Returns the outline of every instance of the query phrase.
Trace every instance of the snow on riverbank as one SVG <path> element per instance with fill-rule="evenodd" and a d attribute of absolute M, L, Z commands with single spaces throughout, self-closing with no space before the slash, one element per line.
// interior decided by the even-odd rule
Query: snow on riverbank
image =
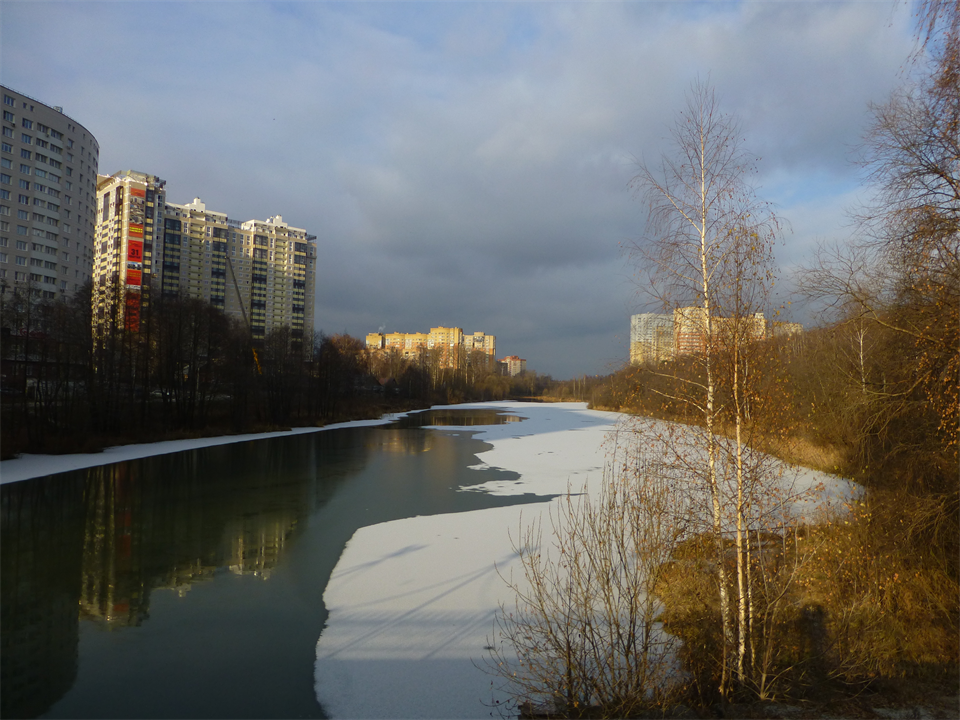
<path fill-rule="evenodd" d="M 305 427 L 284 431 L 178 440 L 107 447 L 102 453 L 88 453 L 57 455 L 38 455 L 24 454 L 20 457 L 0 462 L 0 484 L 25 480 L 64 472 L 148 457 L 207 447 L 271 438 L 283 437 L 347 427 L 356 427 L 388 424 L 403 414 L 384 415 L 379 420 L 364 420 L 333 424 L 322 427 Z"/>
<path fill-rule="evenodd" d="M 534 519 L 547 511 L 554 502 L 401 520 L 359 529 L 347 545 L 323 595 L 330 617 L 317 645 L 316 686 L 319 701 L 332 718 L 466 718 L 497 717 L 496 702 L 506 702 L 506 696 L 495 689 L 497 681 L 482 670 L 486 645 L 494 636 L 494 618 L 500 603 L 511 604 L 512 597 L 498 574 L 520 576 L 521 568 L 510 541 Z M 463 428 L 494 447 L 481 454 L 479 467 L 495 467 L 519 473 L 518 481 L 486 483 L 469 489 L 500 494 L 558 494 L 596 487 L 615 442 L 611 435 L 623 415 L 587 410 L 584 403 L 539 404 L 502 402 L 483 405 L 528 418 L 520 423 Z M 817 487 L 823 499 L 835 501 L 851 496 L 855 486 L 838 478 L 803 469 L 796 480 L 799 487 Z"/>

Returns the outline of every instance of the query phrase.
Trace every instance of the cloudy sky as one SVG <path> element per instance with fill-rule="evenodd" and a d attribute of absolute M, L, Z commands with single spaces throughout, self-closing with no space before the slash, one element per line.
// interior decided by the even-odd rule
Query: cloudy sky
<path fill-rule="evenodd" d="M 325 332 L 424 331 L 439 324 L 496 334 L 498 354 L 526 357 L 529 368 L 561 378 L 614 371 L 628 356 L 629 314 L 649 310 L 622 247 L 644 237 L 645 209 L 628 187 L 639 160 L 655 161 L 665 149 L 670 125 L 695 78 L 710 79 L 725 110 L 741 118 L 748 148 L 759 157 L 758 191 L 790 225 L 777 254 L 786 275 L 820 242 L 851 235 L 846 213 L 861 191 L 860 173 L 852 161 L 869 117 L 868 103 L 882 102 L 899 82 L 913 45 L 910 6 L 895 0 L 848 2 L 276 2 L 64 2 L 4 0 L 0 6 L 0 82 L 50 105 L 58 105 L 98 137 L 101 174 L 132 168 L 161 176 L 174 203 L 201 197 L 207 206 L 241 220 L 277 215 L 318 237 L 316 326 Z"/>

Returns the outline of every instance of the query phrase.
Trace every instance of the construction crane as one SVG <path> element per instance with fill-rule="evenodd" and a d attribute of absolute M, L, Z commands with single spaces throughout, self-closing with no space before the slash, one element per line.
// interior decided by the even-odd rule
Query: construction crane
<path fill-rule="evenodd" d="M 252 327 L 247 316 L 238 283 L 230 256 L 226 255 L 226 260 L 237 296 L 238 301 L 244 321 L 252 338 Z M 262 369 L 255 349 L 251 344 L 251 350 L 258 374 L 262 375 Z"/>

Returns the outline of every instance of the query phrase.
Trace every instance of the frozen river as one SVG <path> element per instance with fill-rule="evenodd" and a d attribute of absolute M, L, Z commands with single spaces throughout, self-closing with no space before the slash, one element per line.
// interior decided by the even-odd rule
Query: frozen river
<path fill-rule="evenodd" d="M 498 574 L 517 569 L 510 539 L 570 486 L 578 490 L 600 480 L 620 415 L 587 410 L 583 404 L 506 403 L 438 409 L 377 427 L 370 424 L 199 448 L 177 447 L 162 455 L 12 483 L 8 480 L 68 468 L 71 459 L 26 458 L 2 464 L 3 716 L 94 717 L 497 717 L 496 702 L 505 700 L 480 668 L 498 604 L 511 598 Z M 117 451 L 146 456 L 150 446 Z M 76 464 L 90 465 L 90 456 L 74 456 Z M 828 478 L 839 493 L 846 485 Z"/>

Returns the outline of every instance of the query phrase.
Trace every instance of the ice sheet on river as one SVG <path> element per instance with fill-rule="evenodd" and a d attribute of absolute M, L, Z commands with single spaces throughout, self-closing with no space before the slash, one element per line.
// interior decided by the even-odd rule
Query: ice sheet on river
<path fill-rule="evenodd" d="M 317 646 L 316 685 L 318 699 L 332 718 L 475 718 L 499 716 L 494 705 L 505 700 L 481 669 L 487 640 L 493 636 L 493 621 L 499 603 L 512 600 L 497 572 L 519 576 L 520 568 L 509 539 L 552 504 L 546 503 L 402 520 L 359 529 L 346 547 L 323 595 L 330 617 Z M 491 405 L 527 418 L 524 422 L 466 428 L 494 447 L 480 455 L 481 467 L 496 467 L 519 473 L 519 481 L 488 483 L 471 489 L 502 494 L 534 493 L 552 495 L 594 487 L 612 450 L 611 435 L 622 415 L 588 410 L 583 403 L 540 404 L 503 402 Z M 849 496 L 853 486 L 844 480 L 804 470 L 797 479 L 801 487 L 821 485 L 822 497 L 835 500 Z"/>

